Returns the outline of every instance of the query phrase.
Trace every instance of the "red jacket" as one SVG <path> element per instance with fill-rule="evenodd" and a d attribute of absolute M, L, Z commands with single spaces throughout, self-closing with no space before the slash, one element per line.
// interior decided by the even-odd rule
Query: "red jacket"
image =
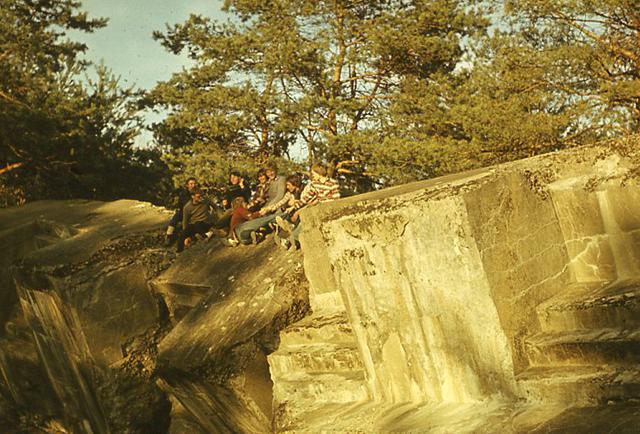
<path fill-rule="evenodd" d="M 233 212 L 231 217 L 230 226 L 230 231 L 234 231 L 237 226 L 247 221 L 257 217 L 259 214 L 255 213 L 251 213 L 245 206 L 238 206 Z"/>

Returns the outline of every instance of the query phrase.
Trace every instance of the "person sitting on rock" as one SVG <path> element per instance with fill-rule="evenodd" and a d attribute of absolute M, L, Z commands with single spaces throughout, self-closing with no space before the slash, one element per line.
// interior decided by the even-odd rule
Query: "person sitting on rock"
<path fill-rule="evenodd" d="M 264 168 L 269 179 L 269 185 L 267 193 L 267 201 L 260 211 L 261 217 L 246 222 L 237 227 L 236 230 L 240 242 L 247 244 L 251 243 L 250 233 L 255 231 L 272 221 L 274 218 L 267 214 L 272 213 L 272 206 L 282 200 L 286 192 L 286 179 L 277 175 L 277 167 L 275 163 L 270 163 Z"/>
<path fill-rule="evenodd" d="M 262 168 L 257 172 L 257 177 L 258 183 L 256 187 L 255 192 L 251 200 L 247 206 L 249 210 L 253 212 L 258 211 L 266 204 L 268 191 L 270 184 L 269 178 L 266 173 L 266 169 Z"/>
<path fill-rule="evenodd" d="M 239 241 L 235 229 L 241 224 L 259 216 L 259 213 L 251 212 L 244 198 L 240 196 L 236 198 L 232 201 L 232 207 L 233 211 L 230 223 L 230 229 L 227 237 L 223 242 L 225 245 L 234 247 L 238 245 Z"/>
<path fill-rule="evenodd" d="M 226 208 L 231 209 L 231 204 L 233 200 L 237 197 L 243 197 L 245 201 L 249 201 L 251 197 L 251 190 L 250 186 L 246 183 L 244 178 L 239 171 L 234 170 L 230 172 L 229 183 L 223 202 L 223 206 Z"/>
<path fill-rule="evenodd" d="M 178 238 L 177 252 L 182 252 L 185 246 L 188 246 L 194 237 L 198 235 L 202 235 L 209 239 L 213 235 L 212 226 L 213 218 L 211 212 L 211 205 L 209 201 L 203 198 L 202 191 L 198 188 L 191 191 L 191 200 L 183 207 L 182 232 Z"/>
<path fill-rule="evenodd" d="M 286 219 L 284 215 L 277 216 L 275 220 L 278 225 L 285 233 L 290 233 L 289 237 L 283 237 L 281 233 L 275 240 L 280 243 L 283 247 L 288 248 L 292 247 L 299 248 L 299 235 L 301 230 L 300 221 L 300 212 L 302 208 L 315 205 L 319 203 L 331 201 L 340 198 L 339 184 L 337 180 L 328 177 L 326 169 L 324 166 L 317 164 L 310 169 L 310 182 L 306 185 L 301 194 L 297 209 L 294 210 L 289 219 Z"/>
<path fill-rule="evenodd" d="M 232 201 L 237 197 L 242 197 L 247 201 L 249 201 L 251 194 L 250 186 L 246 183 L 240 172 L 234 170 L 230 172 L 229 183 L 223 197 L 222 204 L 224 211 L 219 217 L 214 226 L 215 228 L 220 229 L 227 230 L 229 226 L 231 217 L 233 210 L 231 206 Z"/>
<path fill-rule="evenodd" d="M 277 167 L 276 163 L 272 162 L 265 166 L 265 171 L 267 176 L 269 180 L 269 186 L 267 190 L 266 201 L 265 206 L 269 206 L 276 202 L 280 201 L 286 192 L 286 179 L 283 177 L 278 175 L 277 171 Z"/>
<path fill-rule="evenodd" d="M 300 195 L 302 188 L 302 183 L 299 175 L 294 174 L 286 177 L 286 192 L 281 200 L 273 204 L 264 206 L 260 211 L 259 214 L 264 217 L 260 219 L 262 225 L 252 230 L 247 239 L 246 228 L 240 239 L 242 242 L 248 244 L 249 238 L 254 245 L 261 242 L 271 230 L 270 225 L 275 222 L 276 218 L 282 216 L 287 216 L 300 206 Z"/>
<path fill-rule="evenodd" d="M 182 221 L 183 214 L 182 214 L 184 206 L 191 200 L 191 192 L 199 186 L 195 177 L 189 177 L 186 182 L 184 187 L 181 187 L 176 190 L 175 195 L 177 198 L 177 208 L 169 223 L 166 231 L 165 244 L 168 248 L 176 240 L 175 231 Z"/>

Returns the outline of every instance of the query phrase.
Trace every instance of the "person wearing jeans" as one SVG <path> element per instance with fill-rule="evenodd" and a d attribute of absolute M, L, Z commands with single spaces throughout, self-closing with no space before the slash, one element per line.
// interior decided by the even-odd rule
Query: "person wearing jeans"
<path fill-rule="evenodd" d="M 270 181 L 267 193 L 267 202 L 259 212 L 261 217 L 245 222 L 236 228 L 236 234 L 239 241 L 243 244 L 252 244 L 251 232 L 252 233 L 274 221 L 276 216 L 282 215 L 279 204 L 282 202 L 287 192 L 286 184 L 288 179 L 277 175 L 277 167 L 273 162 L 265 167 L 266 173 Z"/>

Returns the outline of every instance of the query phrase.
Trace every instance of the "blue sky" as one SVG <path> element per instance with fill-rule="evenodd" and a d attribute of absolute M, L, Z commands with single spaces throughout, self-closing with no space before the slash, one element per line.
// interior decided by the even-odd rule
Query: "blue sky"
<path fill-rule="evenodd" d="M 166 26 L 185 21 L 190 14 L 200 14 L 223 20 L 225 16 L 221 9 L 223 0 L 82 0 L 82 9 L 88 12 L 91 17 L 104 17 L 109 19 L 108 26 L 91 34 L 76 32 L 70 35 L 73 39 L 83 42 L 88 46 L 86 58 L 97 63 L 101 60 L 121 78 L 121 83 L 127 86 L 134 85 L 140 88 L 151 89 L 156 82 L 168 79 L 171 74 L 190 64 L 186 56 L 177 56 L 169 53 L 151 36 L 154 30 L 164 30 Z M 139 144 L 143 144 L 151 139 L 149 134 L 143 134 L 139 139 Z M 151 114 L 147 116 L 149 121 L 158 120 L 159 116 Z"/>

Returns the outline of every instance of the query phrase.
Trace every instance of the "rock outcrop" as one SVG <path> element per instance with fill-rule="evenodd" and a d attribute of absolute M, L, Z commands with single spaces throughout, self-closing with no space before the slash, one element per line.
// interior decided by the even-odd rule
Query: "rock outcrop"
<path fill-rule="evenodd" d="M 304 348 L 296 342 L 311 333 L 303 327 L 286 329 L 280 350 L 272 356 L 272 368 L 283 364 L 278 358 L 290 353 L 290 371 L 274 380 L 276 405 L 286 405 L 287 411 L 277 426 L 292 430 L 419 430 L 429 429 L 459 432 L 456 423 L 489 431 L 520 414 L 509 430 L 518 431 L 561 422 L 552 411 L 540 412 L 541 405 L 564 409 L 619 403 L 612 411 L 626 414 L 621 430 L 638 422 L 638 408 L 631 405 L 640 395 L 639 343 L 640 307 L 640 186 L 636 180 L 637 160 L 605 146 L 566 151 L 481 170 L 397 187 L 308 209 L 303 215 L 305 224 L 302 239 L 316 334 L 312 344 L 334 351 L 334 335 L 330 331 L 331 318 L 348 318 L 340 342 L 351 336 L 359 357 L 342 367 L 343 355 L 332 357 L 331 371 L 346 375 L 330 386 L 334 398 L 325 403 L 287 400 L 289 378 L 308 374 L 318 361 L 315 347 Z M 322 376 L 306 377 L 307 390 L 320 391 L 328 387 Z M 368 393 L 358 395 L 348 379 L 358 378 Z"/>
<path fill-rule="evenodd" d="M 605 146 L 569 150 L 500 166 L 397 187 L 316 206 L 303 211 L 302 251 L 284 251 L 268 241 L 257 246 L 223 247 L 217 241 L 199 242 L 178 256 L 161 246 L 162 228 L 170 215 L 166 210 L 133 201 L 107 203 L 82 201 L 42 202 L 0 211 L 0 243 L 6 253 L 0 260 L 0 425 L 9 432 L 169 432 L 173 433 L 343 431 L 386 432 L 502 432 L 601 431 L 635 432 L 640 421 L 640 199 L 638 159 L 633 148 Z"/>
<path fill-rule="evenodd" d="M 308 311 L 308 290 L 299 252 L 287 252 L 269 244 L 228 249 L 216 241 L 198 243 L 176 259 L 176 254 L 162 247 L 162 229 L 171 214 L 165 210 L 134 201 L 107 203 L 78 201 L 36 203 L 0 212 L 0 242 L 10 254 L 3 257 L 2 284 L 2 332 L 0 336 L 0 421 L 3 431 L 88 432 L 271 432 L 272 388 L 266 356 L 278 346 L 278 331 L 304 317 Z"/>

